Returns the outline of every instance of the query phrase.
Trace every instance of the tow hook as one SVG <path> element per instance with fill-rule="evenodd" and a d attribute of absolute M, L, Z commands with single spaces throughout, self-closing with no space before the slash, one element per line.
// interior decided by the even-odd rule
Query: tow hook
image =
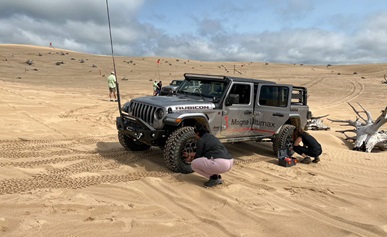
<path fill-rule="evenodd" d="M 143 135 L 143 133 L 137 133 L 139 134 L 136 133 L 135 135 L 137 140 L 139 140 Z"/>

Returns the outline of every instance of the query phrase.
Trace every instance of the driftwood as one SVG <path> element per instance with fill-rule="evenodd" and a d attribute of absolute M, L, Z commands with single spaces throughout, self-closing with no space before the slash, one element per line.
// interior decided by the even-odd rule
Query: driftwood
<path fill-rule="evenodd" d="M 332 122 L 345 123 L 347 124 L 341 126 L 352 126 L 356 129 L 352 129 L 336 131 L 342 133 L 346 136 L 346 140 L 350 140 L 354 141 L 354 146 L 353 150 L 363 151 L 367 152 L 371 152 L 374 147 L 377 147 L 383 150 L 387 149 L 387 131 L 382 130 L 378 131 L 387 121 L 387 107 L 381 111 L 381 115 L 374 121 L 373 120 L 371 114 L 366 110 L 358 103 L 362 110 L 363 111 L 357 111 L 354 106 L 348 103 L 357 115 L 358 116 L 355 121 L 349 120 L 337 120 L 327 119 Z M 345 133 L 349 133 L 347 132 L 355 133 L 355 136 L 349 136 Z M 362 113 L 366 114 L 366 119 L 360 114 Z M 363 122 L 359 121 L 359 118 L 364 121 Z"/>
<path fill-rule="evenodd" d="M 306 130 L 328 130 L 331 128 L 323 124 L 323 120 L 321 118 L 327 117 L 329 115 L 325 115 L 323 116 L 313 117 L 313 115 L 309 121 L 308 119 L 306 126 L 305 124 Z"/>

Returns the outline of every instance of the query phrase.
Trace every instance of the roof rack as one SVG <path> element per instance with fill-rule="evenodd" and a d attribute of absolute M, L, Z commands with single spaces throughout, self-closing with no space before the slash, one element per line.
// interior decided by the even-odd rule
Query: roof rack
<path fill-rule="evenodd" d="M 184 76 L 185 78 L 196 79 L 201 79 L 205 78 L 208 79 L 212 79 L 225 80 L 226 78 L 226 76 L 218 75 L 199 74 L 191 73 L 185 73 Z"/>

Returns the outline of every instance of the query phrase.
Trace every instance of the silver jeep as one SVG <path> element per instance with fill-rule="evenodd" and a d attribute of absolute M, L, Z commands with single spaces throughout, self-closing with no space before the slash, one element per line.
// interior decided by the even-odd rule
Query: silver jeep
<path fill-rule="evenodd" d="M 177 91 L 177 90 L 179 86 L 183 81 L 184 80 L 172 80 L 170 84 L 167 86 L 162 87 L 160 91 L 160 95 L 168 95 L 166 96 L 176 95 Z"/>
<path fill-rule="evenodd" d="M 193 127 L 196 123 L 201 123 L 206 126 L 211 133 L 225 143 L 252 141 L 271 141 L 273 145 L 273 150 L 275 154 L 281 149 L 289 148 L 292 144 L 292 135 L 295 127 L 304 127 L 311 115 L 307 102 L 307 88 L 285 84 L 279 84 L 269 81 L 228 76 L 208 75 L 185 73 L 183 82 L 178 88 L 175 96 L 152 96 L 136 98 L 124 104 L 116 121 L 119 142 L 125 149 L 135 151 L 145 150 L 153 146 L 157 146 L 163 149 L 165 165 L 174 172 L 188 173 L 192 172 L 190 164 L 185 162 L 182 156 L 183 152 L 193 152 L 196 148 L 196 142 Z"/>

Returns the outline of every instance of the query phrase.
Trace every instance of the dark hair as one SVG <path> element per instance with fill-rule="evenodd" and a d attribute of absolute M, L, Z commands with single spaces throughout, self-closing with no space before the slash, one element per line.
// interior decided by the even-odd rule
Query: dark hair
<path fill-rule="evenodd" d="M 194 131 L 195 133 L 199 133 L 200 138 L 201 137 L 205 134 L 209 132 L 205 125 L 204 125 L 200 123 L 196 123 L 194 127 Z"/>
<path fill-rule="evenodd" d="M 293 133 L 293 141 L 295 141 L 299 136 L 300 138 L 301 134 L 307 134 L 309 133 L 305 132 L 305 130 L 300 127 L 296 128 L 298 127 L 296 127 Z"/>

